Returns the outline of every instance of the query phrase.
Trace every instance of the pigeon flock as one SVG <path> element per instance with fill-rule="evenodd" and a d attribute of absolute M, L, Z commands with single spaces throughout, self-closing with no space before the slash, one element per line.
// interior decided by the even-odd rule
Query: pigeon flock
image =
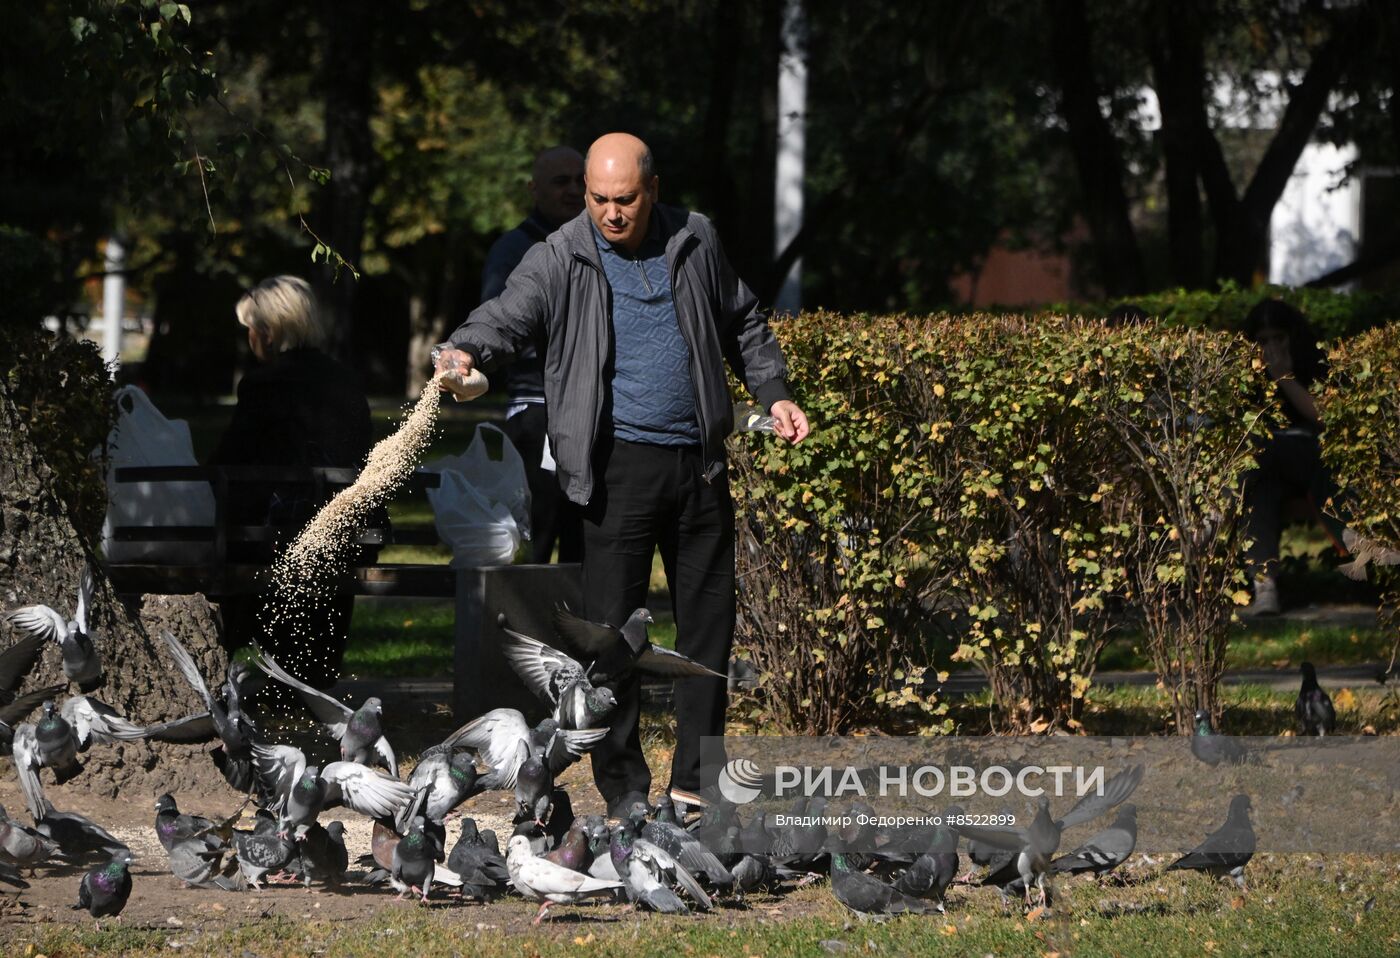
<path fill-rule="evenodd" d="M 784 828 L 722 799 L 704 808 L 636 803 L 621 821 L 576 814 L 558 776 L 605 736 L 617 685 L 639 669 L 667 676 L 717 674 L 647 639 L 648 611 L 639 608 L 620 629 L 589 622 L 561 608 L 554 615 L 558 646 L 507 628 L 503 655 L 553 713 L 534 726 L 514 708 L 488 710 L 424 751 L 405 776 L 385 734 L 382 702 L 374 696 L 353 707 L 295 679 L 269 655 L 231 665 L 217 686 L 204 676 L 177 637 L 163 631 L 163 645 L 204 708 L 174 721 L 142 727 L 91 695 L 104 682 L 100 648 L 87 627 L 93 576 L 85 574 L 72 620 L 42 605 L 12 611 L 7 620 L 25 635 L 0 653 L 0 754 L 11 755 L 32 827 L 0 811 L 0 882 L 26 889 L 25 875 L 49 863 L 92 865 L 80 879 L 74 906 L 99 919 L 119 915 L 132 892 L 131 850 L 94 821 L 56 809 L 45 793 L 45 778 L 59 785 L 80 775 L 89 748 L 144 739 L 213 745 L 208 754 L 231 787 L 248 798 L 234 815 L 220 821 L 181 811 L 173 794 L 158 797 L 153 825 L 173 876 L 186 887 L 231 892 L 273 884 L 342 886 L 351 862 L 342 821 L 321 821 L 338 808 L 373 820 L 371 847 L 359 860 L 365 881 L 426 902 L 435 894 L 464 902 L 488 902 L 512 893 L 538 903 L 537 924 L 557 905 L 602 900 L 669 914 L 711 910 L 718 902 L 828 878 L 834 898 L 860 916 L 944 911 L 948 888 L 959 881 L 998 887 L 1005 900 L 1050 906 L 1056 876 L 1106 876 L 1130 858 L 1138 841 L 1137 810 L 1128 800 L 1144 777 L 1142 765 L 1129 766 L 1057 818 L 1044 798 L 1025 827 L 977 824 L 956 805 L 924 824 L 878 829 L 859 802 L 842 811 L 842 821 L 858 823 L 828 831 L 825 799 L 798 798 Z M 247 705 L 265 676 L 293 690 L 338 748 L 338 759 L 317 765 L 299 747 L 270 740 Z M 1256 848 L 1248 796 L 1234 796 L 1222 825 L 1169 867 L 1228 877 L 1244 890 L 1244 869 Z M 513 797 L 513 833 L 504 841 L 463 815 L 456 843 L 449 847 L 447 825 L 465 800 L 491 790 Z M 1332 733 L 1336 711 L 1306 663 L 1296 709 L 1301 734 Z M 1203 763 L 1241 764 L 1252 758 L 1236 740 L 1216 734 L 1206 713 L 1198 713 L 1190 748 Z M 63 699 L 64 685 L 15 694 L 48 647 L 59 647 L 65 677 L 79 692 Z M 1113 813 L 1101 830 L 1068 843 L 1066 834 Z M 964 854 L 972 867 L 959 878 Z"/>

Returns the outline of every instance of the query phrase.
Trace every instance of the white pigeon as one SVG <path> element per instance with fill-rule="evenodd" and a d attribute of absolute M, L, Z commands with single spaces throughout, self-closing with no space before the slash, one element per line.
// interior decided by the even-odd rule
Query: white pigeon
<path fill-rule="evenodd" d="M 514 888 L 527 899 L 543 902 L 532 924 L 538 925 L 552 904 L 576 902 L 589 897 L 611 896 L 624 890 L 620 883 L 598 879 L 535 856 L 531 850 L 527 836 L 515 835 L 508 840 L 506 863 Z"/>
<path fill-rule="evenodd" d="M 85 692 L 93 690 L 102 684 L 103 672 L 101 658 L 95 647 L 89 630 L 88 615 L 94 590 L 94 582 L 91 567 L 86 566 L 80 580 L 74 618 L 68 620 L 47 605 L 38 604 L 19 608 L 9 613 L 7 618 L 19 628 L 32 635 L 40 636 L 59 645 L 62 655 L 62 665 L 66 678 Z"/>

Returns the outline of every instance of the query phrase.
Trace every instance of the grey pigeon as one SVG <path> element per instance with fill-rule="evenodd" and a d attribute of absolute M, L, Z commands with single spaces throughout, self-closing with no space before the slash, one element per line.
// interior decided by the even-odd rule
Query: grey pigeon
<path fill-rule="evenodd" d="M 255 723 L 241 710 L 241 684 L 248 674 L 248 667 L 242 663 L 232 663 L 227 671 L 221 697 L 213 696 L 191 655 L 171 632 L 162 629 L 161 636 L 186 681 L 198 695 L 206 711 L 147 729 L 147 737 L 165 740 L 180 730 L 186 735 L 185 741 L 205 741 L 210 735 L 217 736 L 221 744 L 213 752 L 214 762 L 230 785 L 238 791 L 246 793 L 253 789 L 256 778 L 251 749 L 259 734 Z M 207 716 L 207 722 L 200 724 L 201 716 Z"/>
<path fill-rule="evenodd" d="M 625 885 L 630 900 L 657 912 L 686 915 L 689 910 L 673 888 L 681 888 L 706 911 L 712 909 L 712 902 L 693 875 L 665 850 L 639 836 L 636 822 L 630 818 L 621 820 L 613 829 L 610 850 L 613 865 Z"/>
<path fill-rule="evenodd" d="M 1300 734 L 1307 736 L 1324 736 L 1332 733 L 1335 727 L 1336 717 L 1335 709 L 1330 697 L 1318 684 L 1315 667 L 1309 662 L 1303 662 L 1301 666 L 1302 682 L 1295 704 L 1295 715 L 1297 719 Z"/>
<path fill-rule="evenodd" d="M 582 820 L 576 818 L 553 849 L 543 855 L 544 859 L 582 873 L 588 873 L 594 857 L 586 826 Z"/>
<path fill-rule="evenodd" d="M 78 813 L 57 811 L 47 799 L 42 799 L 41 814 L 35 816 L 35 830 L 58 844 L 63 854 L 68 858 L 79 860 L 100 856 L 105 859 L 112 859 L 130 853 L 130 849 L 100 826 Z"/>
<path fill-rule="evenodd" d="M 521 760 L 518 765 L 514 793 L 519 815 L 532 817 L 535 824 L 543 828 L 549 811 L 551 794 L 554 790 L 554 777 L 542 756 L 530 755 L 526 743 L 522 742 L 518 746 Z"/>
<path fill-rule="evenodd" d="M 1052 861 L 1052 870 L 1057 873 L 1077 874 L 1088 871 L 1099 877 L 1120 866 L 1134 852 L 1137 836 L 1136 806 L 1129 803 L 1121 806 L 1113 823 L 1067 854 Z"/>
<path fill-rule="evenodd" d="M 57 843 L 21 823 L 10 819 L 0 805 L 0 862 L 30 869 L 58 855 L 61 850 Z"/>
<path fill-rule="evenodd" d="M 382 731 L 382 702 L 376 697 L 368 697 L 358 709 L 352 709 L 330 696 L 296 679 L 280 667 L 271 656 L 264 654 L 254 661 L 260 669 L 279 681 L 301 693 L 302 697 L 316 718 L 339 743 L 342 761 L 372 765 L 377 759 L 393 776 L 398 774 L 396 756 Z"/>
<path fill-rule="evenodd" d="M 618 704 L 614 692 L 605 686 L 594 686 L 578 661 L 538 640 L 503 626 L 507 639 L 501 643 L 500 651 L 530 690 L 554 708 L 553 717 L 562 729 L 607 728 L 607 719 Z"/>
<path fill-rule="evenodd" d="M 426 821 L 441 825 L 448 814 L 469 798 L 483 790 L 490 784 L 490 780 L 478 775 L 473 755 L 464 749 L 454 749 L 451 745 L 440 744 L 423 751 L 407 782 L 410 789 L 416 794 L 425 789 L 429 790 L 423 813 Z M 399 830 L 407 829 L 408 821 L 402 815 L 398 823 Z"/>
<path fill-rule="evenodd" d="M 223 844 L 224 837 L 231 833 L 233 823 L 237 821 L 242 809 L 227 821 L 221 823 L 204 817 L 180 813 L 175 797 L 168 793 L 159 797 L 156 804 L 155 829 L 159 840 L 168 853 L 178 842 L 199 839 L 212 848 Z"/>
<path fill-rule="evenodd" d="M 600 880 L 539 858 L 531 852 L 529 840 L 522 836 L 513 836 L 507 844 L 507 866 L 514 889 L 528 899 L 542 903 L 532 923 L 538 925 L 553 904 L 574 903 L 590 897 L 611 896 L 624 887 L 618 882 Z"/>
<path fill-rule="evenodd" d="M 1256 850 L 1256 838 L 1250 819 L 1251 802 L 1247 795 L 1241 794 L 1232 797 L 1226 820 L 1217 830 L 1207 835 L 1200 845 L 1168 866 L 1167 870 L 1192 870 L 1203 871 L 1219 877 L 1229 876 L 1241 890 L 1247 890 L 1242 871 Z"/>
<path fill-rule="evenodd" d="M 7 706 L 16 700 L 17 692 L 39 658 L 47 642 L 45 636 L 32 634 L 21 639 L 0 653 L 0 707 Z M 61 686 L 54 696 L 62 692 Z"/>
<path fill-rule="evenodd" d="M 461 879 L 461 893 L 463 897 L 478 901 L 489 901 L 501 896 L 505 891 L 510 878 L 505 859 L 500 855 L 499 850 L 489 847 L 478 831 L 476 822 L 467 816 L 462 819 L 462 831 L 458 842 L 449 855 L 446 863 L 447 867 Z"/>
<path fill-rule="evenodd" d="M 212 846 L 200 837 L 177 841 L 168 851 L 168 860 L 172 874 L 188 887 L 217 887 L 226 890 L 236 890 L 237 886 L 220 874 L 225 848 Z"/>
<path fill-rule="evenodd" d="M 104 677 L 101 658 L 90 635 L 88 620 L 94 589 L 94 582 L 91 567 L 85 566 L 79 585 L 74 619 L 66 620 L 57 612 L 46 605 L 38 604 L 18 609 L 8 614 L 9 621 L 33 636 L 39 636 L 60 646 L 64 676 L 84 692 L 92 691 L 101 685 Z"/>
<path fill-rule="evenodd" d="M 959 861 L 957 849 L 958 835 L 946 826 L 938 826 L 926 850 L 915 858 L 893 882 L 893 887 L 906 895 L 935 902 L 939 911 L 943 911 L 947 888 L 957 875 Z"/>
<path fill-rule="evenodd" d="M 278 835 L 275 829 L 259 831 L 236 830 L 233 834 L 232 842 L 241 873 L 248 884 L 257 889 L 267 874 L 285 870 L 298 852 L 293 842 Z"/>
<path fill-rule="evenodd" d="M 18 868 L 4 861 L 0 861 L 0 881 L 14 886 L 21 889 L 29 888 L 30 884 L 24 880 Z"/>
<path fill-rule="evenodd" d="M 349 863 L 343 823 L 337 819 L 324 826 L 316 823 L 309 827 L 297 840 L 295 854 L 287 869 L 301 878 L 304 884 L 308 886 L 314 881 L 334 887 L 342 883 Z"/>
<path fill-rule="evenodd" d="M 1209 714 L 1206 710 L 1197 710 L 1194 716 L 1194 726 L 1190 744 L 1192 753 L 1197 759 L 1213 767 L 1223 764 L 1244 765 L 1249 758 L 1249 750 L 1233 737 L 1219 734 L 1214 727 Z"/>
<path fill-rule="evenodd" d="M 569 644 L 595 658 L 587 671 L 589 679 L 594 683 L 620 684 L 636 669 L 669 677 L 695 676 L 728 677 L 679 653 L 651 644 L 646 626 L 654 621 L 647 608 L 637 608 L 620 629 L 604 624 L 591 622 L 561 608 L 554 612 L 554 626 L 561 637 Z"/>
<path fill-rule="evenodd" d="M 398 899 L 410 892 L 420 892 L 420 902 L 426 903 L 430 893 L 435 867 L 432 843 L 423 830 L 424 820 L 421 816 L 415 816 L 408 830 L 395 847 L 390 873 L 390 884 L 399 891 Z"/>
<path fill-rule="evenodd" d="M 932 906 L 924 900 L 902 893 L 874 876 L 852 869 L 843 853 L 838 852 L 831 855 L 831 888 L 836 899 L 847 908 L 861 916 L 900 914 L 905 913 L 924 914 L 931 910 Z"/>
<path fill-rule="evenodd" d="M 372 818 L 393 818 L 414 796 L 407 784 L 368 766 L 346 761 L 330 763 L 323 769 L 307 765 L 305 755 L 292 746 L 272 746 L 254 745 L 253 751 L 264 786 L 273 797 L 272 808 L 279 814 L 281 830 L 286 834 L 309 827 L 322 810 L 341 805 Z"/>
<path fill-rule="evenodd" d="M 132 881 L 129 870 L 129 863 L 133 860 L 130 851 L 116 855 L 110 862 L 84 874 L 79 885 L 77 903 L 71 906 L 74 910 L 86 909 L 91 916 L 97 919 L 119 915 L 124 908 L 132 890 Z"/>
<path fill-rule="evenodd" d="M 31 712 L 45 701 L 51 700 L 63 692 L 64 686 L 56 685 L 34 690 L 14 698 L 8 703 L 0 707 L 0 756 L 13 754 L 13 743 L 17 729 L 15 723 L 23 721 Z"/>
<path fill-rule="evenodd" d="M 646 817 L 647 809 L 643 803 L 638 802 L 633 805 L 629 816 L 637 828 L 640 837 L 663 849 L 690 873 L 702 877 L 712 885 L 726 888 L 733 884 L 733 876 L 713 852 L 691 833 L 677 825 L 659 818 L 648 822 Z M 669 808 L 668 804 L 658 804 L 658 809 Z"/>
<path fill-rule="evenodd" d="M 560 728 L 554 719 L 548 717 L 532 728 L 518 710 L 509 708 L 496 708 L 470 721 L 454 732 L 445 742 L 452 747 L 467 747 L 477 750 L 480 759 L 493 770 L 490 775 L 493 788 L 515 789 L 518 770 L 527 757 L 534 756 L 545 760 L 552 775 L 557 775 L 591 748 L 607 734 L 607 729 L 566 730 Z M 519 747 L 522 742 L 527 746 L 523 751 Z"/>

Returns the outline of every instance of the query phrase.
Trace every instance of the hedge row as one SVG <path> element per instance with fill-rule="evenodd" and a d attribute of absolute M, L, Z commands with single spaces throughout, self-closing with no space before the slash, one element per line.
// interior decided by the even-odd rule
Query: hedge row
<path fill-rule="evenodd" d="M 790 383 L 818 429 L 801 447 L 736 437 L 732 476 L 739 516 L 740 642 L 763 678 L 753 707 L 784 729 L 832 734 L 922 708 L 928 730 L 949 729 L 932 668 L 949 660 L 979 665 L 991 680 L 997 726 L 1020 731 L 1075 727 L 1098 655 L 1126 604 L 1139 611 L 1158 670 L 1178 701 L 1179 728 L 1198 706 L 1213 710 L 1231 611 L 1248 599 L 1238 558 L 1242 545 L 1239 479 L 1252 464 L 1250 436 L 1264 433 L 1266 383 L 1252 346 L 1230 333 L 1146 325 L 1109 330 L 1101 323 L 1046 317 L 848 317 L 813 313 L 777 325 L 792 367 Z"/>

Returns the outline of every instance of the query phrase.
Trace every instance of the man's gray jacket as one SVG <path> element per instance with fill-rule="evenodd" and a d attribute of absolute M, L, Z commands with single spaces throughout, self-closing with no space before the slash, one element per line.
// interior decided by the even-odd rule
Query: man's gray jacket
<path fill-rule="evenodd" d="M 609 362 L 613 347 L 611 295 L 587 210 L 531 249 L 510 277 L 502 295 L 479 306 L 449 338 L 452 345 L 472 355 L 477 366 L 488 373 L 532 342 L 542 347 L 549 437 L 561 486 L 572 501 L 586 505 L 593 493 L 592 454 L 608 398 Z M 725 360 L 765 410 L 787 397 L 784 358 L 754 295 L 731 268 L 712 224 L 701 214 L 657 204 L 651 213 L 663 237 L 678 324 L 688 347 L 707 478 L 711 480 L 725 468 L 725 440 L 733 427 L 733 411 L 724 366 Z"/>

